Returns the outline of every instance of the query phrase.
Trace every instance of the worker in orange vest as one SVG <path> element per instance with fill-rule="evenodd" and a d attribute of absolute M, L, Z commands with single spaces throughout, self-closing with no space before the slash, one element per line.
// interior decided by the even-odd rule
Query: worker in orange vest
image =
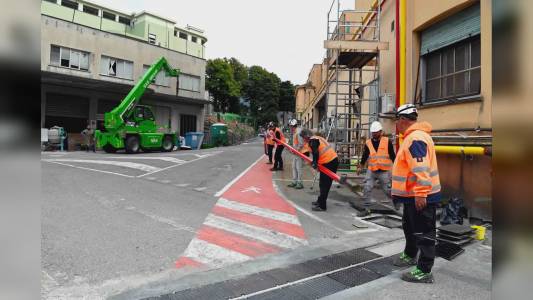
<path fill-rule="evenodd" d="M 363 166 L 368 162 L 363 193 L 364 205 L 363 211 L 359 212 L 357 216 L 362 217 L 367 216 L 371 214 L 369 207 L 371 204 L 371 195 L 376 179 L 379 179 L 383 191 L 388 198 L 391 198 L 390 189 L 390 183 L 391 177 L 390 173 L 395 157 L 394 147 L 391 140 L 384 136 L 383 135 L 383 128 L 380 122 L 374 121 L 369 128 L 373 138 L 366 140 L 364 151 L 359 166 L 359 170 L 363 170 Z"/>
<path fill-rule="evenodd" d="M 399 133 L 403 134 L 403 141 L 400 146 L 392 170 L 392 193 L 393 201 L 402 202 L 404 206 L 403 213 L 403 227 L 406 243 L 403 253 L 394 261 L 394 265 L 403 267 L 411 265 L 417 265 L 414 269 L 401 275 L 403 280 L 413 282 L 433 283 L 434 279 L 431 271 L 435 258 L 436 218 L 436 209 L 441 197 L 441 189 L 435 149 L 433 141 L 429 134 L 432 128 L 428 122 L 417 122 L 418 115 L 416 107 L 412 104 L 405 104 L 398 108 L 396 116 L 396 126 Z M 418 252 L 420 253 L 417 261 L 416 259 Z"/>
<path fill-rule="evenodd" d="M 282 152 L 284 148 L 284 147 L 281 143 L 277 143 L 275 152 L 274 157 L 274 165 L 270 170 L 272 171 L 283 170 L 283 163 Z M 279 140 L 284 143 L 286 142 L 285 136 L 283 134 L 280 128 L 275 126 L 274 122 L 270 122 L 269 127 L 269 129 L 273 132 L 273 136 L 274 136 Z"/>
<path fill-rule="evenodd" d="M 319 164 L 325 167 L 334 173 L 336 173 L 339 163 L 338 157 L 333 147 L 329 144 L 325 138 L 316 135 L 312 135 L 311 131 L 307 129 L 302 129 L 301 135 L 311 151 L 313 155 L 312 168 L 317 169 Z M 326 201 L 333 181 L 330 177 L 321 172 L 319 180 L 319 186 L 320 192 L 317 201 L 312 202 L 312 211 L 326 211 L 327 209 Z"/>
<path fill-rule="evenodd" d="M 271 125 L 270 123 L 267 127 L 267 129 L 265 135 L 265 139 L 266 155 L 268 156 L 269 160 L 267 163 L 268 164 L 272 164 L 273 148 L 274 150 L 275 143 L 272 137 L 274 134 L 270 129 Z"/>

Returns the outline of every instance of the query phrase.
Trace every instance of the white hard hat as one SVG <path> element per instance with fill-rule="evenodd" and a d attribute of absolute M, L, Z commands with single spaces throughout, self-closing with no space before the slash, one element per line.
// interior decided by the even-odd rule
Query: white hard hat
<path fill-rule="evenodd" d="M 292 126 L 296 126 L 297 124 L 297 120 L 296 119 L 292 119 L 289 121 L 289 125 Z"/>
<path fill-rule="evenodd" d="M 383 128 L 380 122 L 376 121 L 375 121 L 371 124 L 370 128 L 370 132 L 372 133 L 377 132 L 382 130 Z"/>
<path fill-rule="evenodd" d="M 398 107 L 396 114 L 397 118 L 398 117 L 402 115 L 409 115 L 413 113 L 417 114 L 418 116 L 416 106 L 412 104 L 405 104 Z"/>

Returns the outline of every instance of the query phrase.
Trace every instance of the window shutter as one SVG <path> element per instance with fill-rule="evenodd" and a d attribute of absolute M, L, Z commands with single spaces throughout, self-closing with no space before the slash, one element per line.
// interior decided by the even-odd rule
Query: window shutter
<path fill-rule="evenodd" d="M 459 12 L 446 19 L 441 21 L 421 32 L 421 54 L 423 55 L 476 35 L 480 33 L 480 6 L 479 3 Z"/>

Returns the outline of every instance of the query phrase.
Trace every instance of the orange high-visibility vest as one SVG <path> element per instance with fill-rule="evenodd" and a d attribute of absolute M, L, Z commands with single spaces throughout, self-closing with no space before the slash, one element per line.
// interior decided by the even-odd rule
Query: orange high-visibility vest
<path fill-rule="evenodd" d="M 297 150 L 302 153 L 310 152 L 310 150 L 308 144 L 304 142 L 302 147 L 300 148 L 296 148 L 300 141 L 299 140 L 300 138 L 298 133 L 296 131 L 293 136 L 293 147 Z"/>
<path fill-rule="evenodd" d="M 320 164 L 324 164 L 330 162 L 334 159 L 337 158 L 337 154 L 333 148 L 323 137 L 317 136 L 312 136 L 309 140 L 315 139 L 319 140 L 320 144 L 318 149 L 319 157 L 317 163 Z"/>
<path fill-rule="evenodd" d="M 273 140 L 271 135 L 273 134 L 271 130 L 268 130 L 266 134 L 265 144 L 266 143 L 268 145 L 275 145 L 275 144 L 274 140 Z"/>
<path fill-rule="evenodd" d="M 275 133 L 279 132 L 280 136 L 280 139 L 279 140 L 284 143 L 286 143 L 286 140 L 284 136 L 282 131 L 277 127 L 276 126 L 274 133 L 274 137 L 276 137 Z"/>
<path fill-rule="evenodd" d="M 369 148 L 370 154 L 368 160 L 368 169 L 372 171 L 382 170 L 387 171 L 391 170 L 393 163 L 389 156 L 388 149 L 388 145 L 389 141 L 387 137 L 381 137 L 381 139 L 377 151 L 375 149 L 370 138 L 366 142 L 367 147 Z"/>
<path fill-rule="evenodd" d="M 407 130 L 402 143 L 399 148 L 393 167 L 392 174 L 392 185 L 391 194 L 395 196 L 406 197 L 426 197 L 429 195 L 440 192 L 441 188 L 437 163 L 435 150 L 433 141 L 431 137 L 428 133 L 432 127 L 426 122 L 421 122 L 413 125 Z M 422 141 L 427 145 L 426 156 L 422 158 L 413 158 L 409 149 L 414 141 Z"/>

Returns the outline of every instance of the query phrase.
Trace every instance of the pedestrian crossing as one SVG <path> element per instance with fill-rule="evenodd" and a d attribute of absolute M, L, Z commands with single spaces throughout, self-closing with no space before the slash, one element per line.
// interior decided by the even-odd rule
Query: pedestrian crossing
<path fill-rule="evenodd" d="M 79 169 L 133 178 L 154 174 L 171 168 L 220 154 L 223 151 L 210 151 L 212 152 L 194 153 L 179 153 L 168 155 L 110 155 L 77 153 L 75 152 L 67 156 L 62 155 L 42 153 L 41 161 Z"/>
<path fill-rule="evenodd" d="M 275 191 L 272 181 L 272 174 L 264 164 L 257 164 L 259 161 L 243 174 L 224 191 L 181 257 L 176 260 L 175 264 L 176 268 L 193 267 L 217 268 L 254 259 L 263 256 L 291 250 L 308 244 L 308 240 L 294 208 Z"/>

